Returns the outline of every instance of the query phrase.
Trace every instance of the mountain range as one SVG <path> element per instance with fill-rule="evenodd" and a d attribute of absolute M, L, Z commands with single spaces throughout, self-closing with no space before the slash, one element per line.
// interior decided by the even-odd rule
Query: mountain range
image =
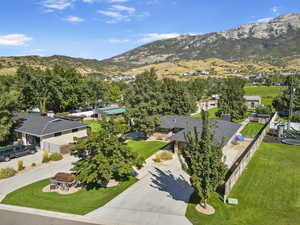
<path fill-rule="evenodd" d="M 33 66 L 48 67 L 57 64 L 73 66 L 81 72 L 84 73 L 98 72 L 106 74 L 110 74 L 127 72 L 133 69 L 167 62 L 174 63 L 184 60 L 203 60 L 211 58 L 217 58 L 228 62 L 248 60 L 271 62 L 277 59 L 285 59 L 292 60 L 299 58 L 300 52 L 300 14 L 294 13 L 279 16 L 265 24 L 258 23 L 246 24 L 226 31 L 209 33 L 202 35 L 182 35 L 176 38 L 160 40 L 147 44 L 117 56 L 102 61 L 61 56 L 42 57 L 38 56 L 10 57 L 0 57 L 0 71 L 8 71 L 22 64 L 35 65 Z"/>

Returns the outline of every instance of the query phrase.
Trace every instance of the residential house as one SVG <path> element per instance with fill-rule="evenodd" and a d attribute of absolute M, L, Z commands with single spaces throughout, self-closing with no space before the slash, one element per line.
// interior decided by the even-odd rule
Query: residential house
<path fill-rule="evenodd" d="M 198 107 L 200 111 L 202 110 L 206 110 L 206 111 L 213 108 L 217 108 L 218 106 L 218 101 L 220 97 L 218 94 L 215 94 L 210 97 L 211 98 L 201 100 L 198 104 Z"/>
<path fill-rule="evenodd" d="M 259 96 L 244 96 L 244 98 L 246 102 L 247 103 L 245 103 L 248 108 L 250 108 L 254 109 L 261 105 L 261 97 Z"/>
<path fill-rule="evenodd" d="M 190 134 L 194 136 L 195 134 L 195 128 L 200 138 L 203 128 L 203 119 L 173 115 L 161 116 L 161 121 L 160 128 L 169 131 L 170 140 L 175 141 L 174 150 L 177 151 L 182 151 L 186 144 L 186 135 Z M 214 135 L 214 142 L 217 144 L 224 144 L 223 148 L 224 147 L 234 141 L 241 127 L 241 124 L 222 120 L 218 119 L 209 119 L 212 126 L 212 132 Z"/>
<path fill-rule="evenodd" d="M 35 145 L 38 149 L 52 153 L 56 152 L 60 152 L 60 148 L 65 145 L 69 144 L 74 143 L 74 138 L 82 138 L 87 137 L 87 131 L 89 127 L 88 125 L 75 121 L 52 117 L 47 116 L 43 116 L 38 113 L 30 113 L 28 114 L 17 114 L 18 121 L 18 125 L 15 129 L 16 135 L 18 139 L 22 141 L 24 145 Z"/>

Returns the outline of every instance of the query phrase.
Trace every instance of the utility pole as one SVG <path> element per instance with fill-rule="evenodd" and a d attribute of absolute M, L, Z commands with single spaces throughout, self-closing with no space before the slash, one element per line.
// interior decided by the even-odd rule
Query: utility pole
<path fill-rule="evenodd" d="M 290 130 L 291 124 L 291 119 L 293 115 L 293 107 L 294 91 L 294 77 L 295 76 L 291 75 L 290 92 L 290 96 L 289 109 L 288 124 L 288 131 Z"/>

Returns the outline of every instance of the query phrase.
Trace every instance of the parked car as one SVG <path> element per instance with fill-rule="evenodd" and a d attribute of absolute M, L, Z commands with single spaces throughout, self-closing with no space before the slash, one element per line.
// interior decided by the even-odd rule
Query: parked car
<path fill-rule="evenodd" d="M 13 145 L 15 146 L 11 146 L 1 149 L 0 150 L 0 161 L 6 161 L 6 162 L 13 158 L 15 158 L 23 156 L 29 154 L 33 154 L 37 152 L 35 146 L 30 146 L 32 145 L 27 146 L 23 145 Z"/>

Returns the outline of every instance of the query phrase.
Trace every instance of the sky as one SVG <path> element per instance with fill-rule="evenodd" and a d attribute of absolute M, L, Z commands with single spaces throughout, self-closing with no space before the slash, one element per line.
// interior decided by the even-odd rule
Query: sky
<path fill-rule="evenodd" d="M 300 4 L 299 0 L 206 0 L 1 0 L 0 11 L 0 56 L 42 55 L 40 56 L 61 55 L 86 58 L 103 59 L 114 56 L 155 40 L 176 37 L 183 34 L 197 35 L 211 32 L 222 31 L 248 23 L 265 23 L 281 14 L 292 13 L 300 13 Z"/>

